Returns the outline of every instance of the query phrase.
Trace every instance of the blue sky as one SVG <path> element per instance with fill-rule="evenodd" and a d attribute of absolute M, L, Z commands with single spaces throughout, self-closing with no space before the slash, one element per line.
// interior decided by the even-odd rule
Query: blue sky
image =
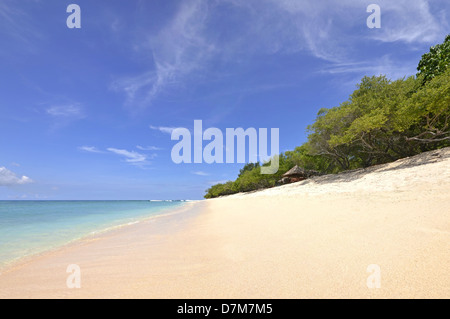
<path fill-rule="evenodd" d="M 450 3 L 446 0 L 351 1 L 259 0 L 187 0 L 181 1 L 87 0 L 0 0 L 0 199 L 201 199 L 207 187 L 217 182 L 234 179 L 243 164 L 174 164 L 169 156 L 176 141 L 171 141 L 169 129 L 176 127 L 193 128 L 194 119 L 202 120 L 204 128 L 280 128 L 280 151 L 290 150 L 306 141 L 306 125 L 313 123 L 319 108 L 336 106 L 347 99 L 362 76 L 384 74 L 393 79 L 416 74 L 417 63 L 430 46 L 442 42 L 449 31 Z M 373 2 L 381 7 L 381 29 L 368 29 L 366 7 Z M 66 8 L 73 2 L 81 7 L 81 29 L 68 29 Z"/>

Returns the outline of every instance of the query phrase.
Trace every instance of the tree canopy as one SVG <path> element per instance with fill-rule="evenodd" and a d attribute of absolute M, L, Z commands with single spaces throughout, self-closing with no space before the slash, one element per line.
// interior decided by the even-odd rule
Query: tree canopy
<path fill-rule="evenodd" d="M 445 72 L 448 67 L 450 63 L 450 35 L 447 35 L 445 41 L 441 44 L 431 47 L 429 52 L 423 55 L 419 63 L 417 70 L 419 71 L 418 76 L 423 76 L 423 79 L 425 82 Z"/>

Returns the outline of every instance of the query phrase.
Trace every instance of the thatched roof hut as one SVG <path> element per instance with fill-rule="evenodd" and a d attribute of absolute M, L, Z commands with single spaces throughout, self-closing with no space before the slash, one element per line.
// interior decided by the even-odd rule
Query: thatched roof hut
<path fill-rule="evenodd" d="M 307 178 L 308 176 L 307 172 L 302 168 L 297 165 L 290 169 L 289 171 L 282 175 L 283 177 L 296 178 Z"/>
<path fill-rule="evenodd" d="M 282 175 L 283 178 L 277 183 L 281 185 L 289 183 L 297 182 L 305 179 L 309 177 L 308 172 L 302 168 L 297 165 L 290 169 L 289 171 Z"/>

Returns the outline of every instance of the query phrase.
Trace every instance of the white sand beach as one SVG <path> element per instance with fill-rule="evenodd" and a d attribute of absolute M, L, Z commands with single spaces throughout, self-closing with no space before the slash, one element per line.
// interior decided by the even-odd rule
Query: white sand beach
<path fill-rule="evenodd" d="M 184 210 L 169 216 L 153 219 L 106 233 L 27 260 L 3 272 L 0 276 L 0 298 L 450 298 L 450 147 L 364 170 L 318 177 L 292 184 L 247 194 L 239 194 L 223 198 L 189 203 Z M 65 270 L 73 263 L 81 268 L 81 288 L 69 289 L 65 283 L 69 275 Z M 379 265 L 380 288 L 368 288 L 369 265 Z"/>

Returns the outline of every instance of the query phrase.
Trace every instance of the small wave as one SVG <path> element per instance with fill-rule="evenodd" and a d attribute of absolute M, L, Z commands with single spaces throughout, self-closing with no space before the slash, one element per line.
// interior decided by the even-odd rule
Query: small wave
<path fill-rule="evenodd" d="M 140 221 L 136 221 L 132 222 L 130 222 L 126 225 L 132 225 L 140 223 Z"/>
<path fill-rule="evenodd" d="M 140 223 L 140 221 L 131 221 L 133 222 L 124 223 L 116 225 L 115 225 L 101 229 L 94 231 L 91 232 L 90 235 L 96 235 L 100 234 L 113 230 L 119 229 L 125 227 L 123 226 L 127 226 L 134 225 Z"/>

